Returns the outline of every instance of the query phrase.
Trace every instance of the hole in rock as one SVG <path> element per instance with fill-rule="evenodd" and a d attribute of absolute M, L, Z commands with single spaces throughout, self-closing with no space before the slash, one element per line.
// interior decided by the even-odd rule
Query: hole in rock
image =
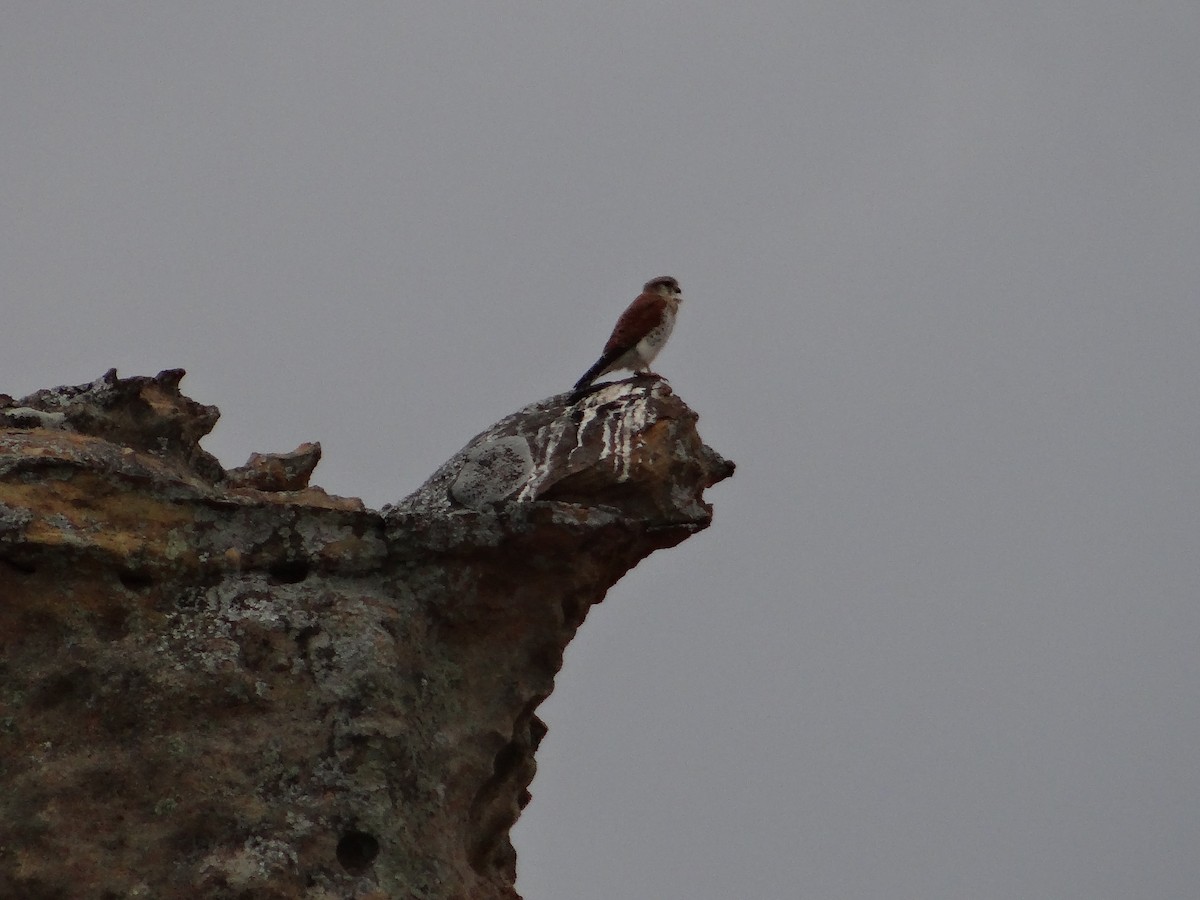
<path fill-rule="evenodd" d="M 345 832 L 339 841 L 336 850 L 338 861 L 348 873 L 356 875 L 364 873 L 370 866 L 378 855 L 379 849 L 379 844 L 376 838 L 370 834 L 355 829 Z"/>
<path fill-rule="evenodd" d="M 28 575 L 36 573 L 36 567 L 31 564 L 21 560 L 5 557 L 0 560 L 2 562 L 16 571 L 23 574 Z"/>
<path fill-rule="evenodd" d="M 152 584 L 154 580 L 152 576 L 143 571 L 133 570 L 121 570 L 118 575 L 121 584 L 127 589 L 131 591 L 139 591 L 148 587 Z"/>
<path fill-rule="evenodd" d="M 310 567 L 306 560 L 282 560 L 268 567 L 268 574 L 277 581 L 283 583 L 298 583 L 304 581 L 308 576 Z"/>

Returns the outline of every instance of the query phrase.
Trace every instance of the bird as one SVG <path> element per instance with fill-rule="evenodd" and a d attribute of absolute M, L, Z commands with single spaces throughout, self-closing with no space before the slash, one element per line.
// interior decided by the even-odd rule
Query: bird
<path fill-rule="evenodd" d="M 571 393 L 572 403 L 580 399 L 597 377 L 617 370 L 626 369 L 658 377 L 648 368 L 670 336 L 682 298 L 681 288 L 677 279 L 670 276 L 658 276 L 646 282 L 641 293 L 620 316 L 597 362 L 588 369 L 575 385 Z"/>

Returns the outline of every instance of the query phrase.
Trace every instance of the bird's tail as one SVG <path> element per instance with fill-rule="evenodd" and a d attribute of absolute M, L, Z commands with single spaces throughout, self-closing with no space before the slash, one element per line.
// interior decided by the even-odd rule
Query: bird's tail
<path fill-rule="evenodd" d="M 584 391 L 600 374 L 606 362 L 602 358 L 590 368 L 576 383 L 573 388 L 574 392 Z"/>
<path fill-rule="evenodd" d="M 585 394 L 592 383 L 604 370 L 611 363 L 611 359 L 606 355 L 600 358 L 594 365 L 590 367 L 576 383 L 573 388 L 571 394 L 571 402 L 576 402 Z"/>

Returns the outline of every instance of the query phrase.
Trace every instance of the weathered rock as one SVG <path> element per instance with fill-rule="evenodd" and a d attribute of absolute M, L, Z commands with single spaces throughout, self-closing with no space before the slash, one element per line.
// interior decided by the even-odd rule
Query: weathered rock
<path fill-rule="evenodd" d="M 321 457 L 320 443 L 305 443 L 290 453 L 273 454 L 253 453 L 244 466 L 226 472 L 224 481 L 227 486 L 233 488 L 247 487 L 262 491 L 274 492 L 303 490 L 308 487 L 309 479 Z"/>
<path fill-rule="evenodd" d="M 258 458 L 229 474 L 197 445 L 219 414 L 180 395 L 177 369 L 151 378 L 118 379 L 113 371 L 91 385 L 43 391 L 19 401 L 0 395 L 0 869 L 0 897 L 493 898 L 515 898 L 515 858 L 508 831 L 529 798 L 535 750 L 546 729 L 534 712 L 551 691 L 566 646 L 590 609 L 622 574 L 655 549 L 674 545 L 711 521 L 702 491 L 734 469 L 698 440 L 694 414 L 659 381 L 636 379 L 603 388 L 572 407 L 563 395 L 525 408 L 477 437 L 408 499 L 380 513 L 306 485 L 320 447 Z"/>

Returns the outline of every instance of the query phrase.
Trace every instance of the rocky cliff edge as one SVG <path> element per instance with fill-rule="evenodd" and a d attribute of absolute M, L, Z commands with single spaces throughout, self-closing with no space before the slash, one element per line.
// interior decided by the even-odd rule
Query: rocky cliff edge
<path fill-rule="evenodd" d="M 309 443 L 288 454 L 254 454 L 246 466 L 228 471 L 198 445 L 220 414 L 180 394 L 181 369 L 152 377 L 118 378 L 114 370 L 91 384 L 40 391 L 24 399 L 0 398 L 0 897 L 41 898 L 518 898 L 510 828 L 528 801 L 536 748 L 546 729 L 534 712 L 551 691 L 567 643 L 610 586 L 651 551 L 675 545 L 711 522 L 703 491 L 734 471 L 696 435 L 696 415 L 659 380 L 637 378 L 602 387 L 574 405 L 563 395 L 523 408 L 475 438 L 410 497 L 379 512 L 308 485 L 321 448 Z"/>

